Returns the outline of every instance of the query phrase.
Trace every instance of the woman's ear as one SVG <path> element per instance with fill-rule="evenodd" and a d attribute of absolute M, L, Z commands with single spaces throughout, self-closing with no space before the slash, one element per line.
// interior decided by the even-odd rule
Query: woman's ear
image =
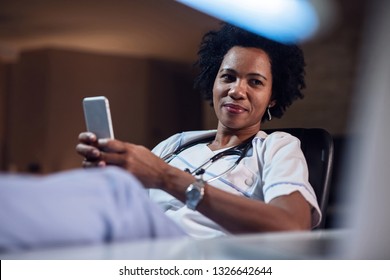
<path fill-rule="evenodd" d="M 268 108 L 271 108 L 275 106 L 277 102 L 275 101 L 277 100 L 273 100 L 269 102 L 271 103 L 268 104 Z"/>

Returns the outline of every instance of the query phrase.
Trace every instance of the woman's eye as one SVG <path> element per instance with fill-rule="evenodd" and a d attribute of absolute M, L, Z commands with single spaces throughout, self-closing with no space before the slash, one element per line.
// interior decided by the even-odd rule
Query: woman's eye
<path fill-rule="evenodd" d="M 263 85 L 263 82 L 257 79 L 253 79 L 252 81 L 251 79 L 251 83 L 255 86 L 259 86 Z"/>
<path fill-rule="evenodd" d="M 223 74 L 221 77 L 222 80 L 226 82 L 231 82 L 235 81 L 235 77 L 233 75 L 227 74 Z"/>

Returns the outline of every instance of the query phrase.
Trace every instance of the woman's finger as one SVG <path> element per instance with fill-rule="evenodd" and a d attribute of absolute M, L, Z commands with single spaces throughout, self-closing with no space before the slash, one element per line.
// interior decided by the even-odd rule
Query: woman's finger
<path fill-rule="evenodd" d="M 106 163 L 105 162 L 100 160 L 98 161 L 92 161 L 85 159 L 84 159 L 82 163 L 82 167 L 87 168 L 102 167 L 106 166 Z"/>
<path fill-rule="evenodd" d="M 98 139 L 97 143 L 97 147 L 101 150 L 106 152 L 117 153 L 126 153 L 128 148 L 131 144 L 126 143 L 115 139 Z"/>
<path fill-rule="evenodd" d="M 101 152 L 96 147 L 80 143 L 76 145 L 76 149 L 77 153 L 86 158 L 90 160 L 96 160 L 100 158 L 101 154 Z"/>
<path fill-rule="evenodd" d="M 90 145 L 95 144 L 97 143 L 97 139 L 95 134 L 90 132 L 82 132 L 81 134 L 80 132 L 78 139 L 81 143 L 90 144 Z"/>

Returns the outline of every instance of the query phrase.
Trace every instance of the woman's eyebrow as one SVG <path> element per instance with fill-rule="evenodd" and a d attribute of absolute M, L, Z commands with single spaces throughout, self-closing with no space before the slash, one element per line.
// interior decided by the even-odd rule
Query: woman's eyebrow
<path fill-rule="evenodd" d="M 226 67 L 227 68 L 221 68 L 219 72 L 223 72 L 224 71 L 229 72 L 236 73 L 238 72 L 234 70 L 234 69 Z"/>
<path fill-rule="evenodd" d="M 219 72 L 228 72 L 236 74 L 237 72 L 237 71 L 231 68 L 227 67 L 225 68 L 221 68 Z M 259 73 L 255 72 L 251 73 L 248 73 L 247 76 L 257 76 L 265 80 L 266 81 L 268 80 L 265 76 Z"/>
<path fill-rule="evenodd" d="M 263 75 L 259 73 L 249 73 L 248 76 L 257 76 L 267 81 L 267 78 Z"/>

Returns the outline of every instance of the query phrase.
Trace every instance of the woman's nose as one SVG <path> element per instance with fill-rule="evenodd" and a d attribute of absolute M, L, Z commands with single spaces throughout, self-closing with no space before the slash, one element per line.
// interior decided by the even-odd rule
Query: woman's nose
<path fill-rule="evenodd" d="M 244 81 L 237 80 L 231 87 L 228 94 L 231 98 L 236 99 L 240 99 L 245 97 L 246 93 L 246 85 Z"/>

